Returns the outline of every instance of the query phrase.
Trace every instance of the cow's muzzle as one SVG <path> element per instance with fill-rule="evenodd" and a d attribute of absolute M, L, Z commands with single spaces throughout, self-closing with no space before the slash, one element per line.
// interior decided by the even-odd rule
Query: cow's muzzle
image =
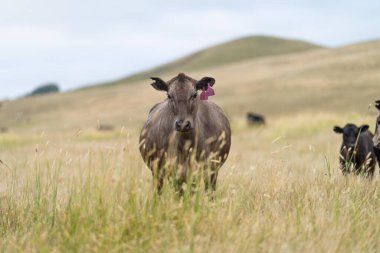
<path fill-rule="evenodd" d="M 188 120 L 177 120 L 175 123 L 175 127 L 176 131 L 183 132 L 187 132 L 191 131 L 193 127 L 192 126 L 191 122 Z"/>

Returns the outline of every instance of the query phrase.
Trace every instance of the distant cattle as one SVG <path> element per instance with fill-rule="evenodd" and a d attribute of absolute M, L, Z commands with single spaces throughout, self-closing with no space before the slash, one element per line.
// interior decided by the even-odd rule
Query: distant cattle
<path fill-rule="evenodd" d="M 336 126 L 334 128 L 334 132 L 338 133 L 343 135 L 343 140 L 340 151 L 340 164 L 342 172 L 345 175 L 353 170 L 354 174 L 362 174 L 371 179 L 373 176 L 376 164 L 376 158 L 373 151 L 373 134 L 369 130 L 369 125 L 363 125 L 359 127 L 353 124 L 349 123 L 343 128 Z"/>
<path fill-rule="evenodd" d="M 376 124 L 375 135 L 373 139 L 374 145 L 374 151 L 377 158 L 378 163 L 380 168 L 380 115 L 378 115 L 376 119 Z M 379 110 L 380 110 L 380 100 L 377 100 L 375 103 L 376 108 Z"/>
<path fill-rule="evenodd" d="M 206 190 L 210 188 L 215 192 L 218 170 L 224 164 L 229 153 L 231 142 L 231 131 L 229 121 L 220 107 L 207 99 L 215 93 L 211 87 L 215 84 L 214 78 L 205 77 L 198 81 L 182 73 L 167 82 L 155 77 L 151 85 L 157 90 L 167 92 L 167 99 L 152 108 L 141 132 L 139 146 L 142 157 L 152 172 L 155 186 L 158 193 L 161 192 L 165 178 L 170 178 L 179 193 L 183 193 L 182 185 L 189 180 L 194 186 L 197 173 L 203 176 Z M 197 91 L 201 91 L 199 97 Z"/>
<path fill-rule="evenodd" d="M 100 131 L 112 131 L 114 130 L 114 126 L 109 124 L 98 124 L 97 126 L 97 130 Z"/>
<path fill-rule="evenodd" d="M 0 133 L 4 133 L 8 132 L 8 128 L 6 127 L 0 127 Z"/>
<path fill-rule="evenodd" d="M 249 111 L 246 116 L 248 124 L 251 125 L 264 125 L 266 124 L 265 117 L 262 115 L 250 112 Z"/>

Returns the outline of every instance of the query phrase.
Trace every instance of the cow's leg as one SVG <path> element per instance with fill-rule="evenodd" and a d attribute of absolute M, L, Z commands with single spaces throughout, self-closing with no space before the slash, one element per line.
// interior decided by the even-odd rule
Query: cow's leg
<path fill-rule="evenodd" d="M 187 168 L 188 170 L 186 163 L 180 163 L 174 168 L 173 172 L 175 172 L 172 179 L 173 181 L 173 185 L 177 195 L 180 197 L 184 195 L 184 191 L 183 187 L 184 183 L 187 183 Z"/>
<path fill-rule="evenodd" d="M 161 195 L 162 193 L 162 191 L 164 183 L 164 177 L 159 177 L 157 181 L 156 188 L 156 190 L 157 194 Z"/>
<path fill-rule="evenodd" d="M 217 178 L 218 176 L 218 172 L 216 169 L 210 176 L 210 181 L 211 189 L 214 193 L 216 189 Z"/>
<path fill-rule="evenodd" d="M 188 184 L 191 184 L 191 194 L 193 195 L 200 191 L 200 186 L 203 179 L 204 181 L 205 176 L 205 172 L 202 168 L 198 167 L 196 169 L 192 170 L 188 177 Z M 206 179 L 205 181 L 205 186 L 206 184 Z"/>
<path fill-rule="evenodd" d="M 153 182 L 154 192 L 158 194 L 159 195 L 163 194 L 162 193 L 162 191 L 164 183 L 164 177 L 160 177 L 156 175 L 157 176 L 154 176 Z"/>
<path fill-rule="evenodd" d="M 376 166 L 376 157 L 372 154 L 369 159 L 371 160 L 366 160 L 364 168 L 365 173 L 365 177 L 371 180 L 373 179 L 374 173 Z"/>
<path fill-rule="evenodd" d="M 380 169 L 380 148 L 374 147 L 374 152 L 377 159 L 377 161 Z M 379 171 L 380 173 L 380 170 Z"/>
<path fill-rule="evenodd" d="M 343 175 L 346 176 L 348 174 L 349 170 L 349 165 L 341 156 L 340 159 L 340 170 L 341 170 Z"/>
<path fill-rule="evenodd" d="M 174 182 L 174 186 L 176 194 L 180 197 L 184 195 L 183 182 L 184 184 L 183 180 L 176 180 L 176 182 Z"/>
<path fill-rule="evenodd" d="M 205 170 L 204 175 L 205 190 L 207 193 L 211 189 L 210 193 L 212 199 L 215 199 L 216 184 L 217 182 L 218 173 L 217 169 L 212 169 L 214 170 L 208 169 L 210 170 Z"/>
<path fill-rule="evenodd" d="M 210 177 L 209 173 L 210 174 L 208 169 L 206 168 L 204 168 L 203 173 L 204 182 L 205 186 L 205 192 L 208 192 L 210 187 Z"/>
<path fill-rule="evenodd" d="M 165 175 L 165 171 L 162 169 L 154 169 L 153 171 L 152 169 L 153 181 L 153 185 L 155 193 L 156 193 L 161 196 L 164 183 Z"/>

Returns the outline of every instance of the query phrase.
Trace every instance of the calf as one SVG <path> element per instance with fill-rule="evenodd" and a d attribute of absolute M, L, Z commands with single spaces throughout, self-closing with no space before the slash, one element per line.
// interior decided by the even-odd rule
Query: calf
<path fill-rule="evenodd" d="M 177 190 L 182 194 L 182 184 L 188 180 L 195 170 L 203 173 L 206 190 L 211 186 L 211 191 L 215 190 L 218 173 L 218 169 L 223 165 L 229 153 L 231 142 L 231 133 L 229 121 L 219 106 L 208 100 L 208 96 L 215 95 L 212 87 L 215 83 L 214 78 L 205 77 L 198 81 L 182 73 L 167 82 L 155 77 L 152 86 L 157 90 L 167 92 L 166 100 L 152 107 L 140 135 L 140 152 L 145 162 L 152 172 L 156 189 L 160 194 L 165 178 L 171 175 Z M 202 91 L 199 97 L 197 91 Z"/>
<path fill-rule="evenodd" d="M 367 125 L 363 125 L 359 127 L 353 124 L 349 123 L 343 128 L 336 126 L 334 128 L 334 132 L 341 134 L 343 134 L 343 142 L 341 146 L 340 153 L 340 164 L 342 172 L 345 175 L 351 172 L 351 166 L 355 167 L 353 170 L 354 174 L 363 174 L 367 177 L 372 178 L 373 176 L 376 164 L 376 158 L 373 151 L 373 135 L 369 130 L 368 132 L 369 126 Z"/>

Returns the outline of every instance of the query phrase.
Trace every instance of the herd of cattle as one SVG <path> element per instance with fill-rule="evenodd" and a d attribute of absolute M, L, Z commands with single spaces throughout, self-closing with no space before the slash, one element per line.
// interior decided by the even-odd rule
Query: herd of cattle
<path fill-rule="evenodd" d="M 205 77 L 198 81 L 182 73 L 181 73 L 167 82 L 157 77 L 150 78 L 154 81 L 151 85 L 157 90 L 167 92 L 167 100 L 153 106 L 144 125 L 140 135 L 139 148 L 143 159 L 152 172 L 156 191 L 161 192 L 165 178 L 170 178 L 179 193 L 183 193 L 183 183 L 190 181 L 195 186 L 197 178 L 203 178 L 206 190 L 215 191 L 219 168 L 223 165 L 229 154 L 231 143 L 231 131 L 229 121 L 220 107 L 207 99 L 215 94 L 213 87 L 216 79 L 209 77 Z M 334 130 L 337 134 L 342 134 L 343 140 L 340 151 L 340 164 L 343 174 L 351 173 L 362 174 L 369 178 L 373 177 L 377 160 L 380 167 L 380 114 L 376 120 L 375 136 L 370 132 L 368 125 L 357 126 L 350 123 L 343 127 L 335 126 Z M 247 113 L 247 119 L 250 125 L 266 125 L 264 116 L 253 113 Z M 113 129 L 113 126 L 99 125 L 99 130 L 106 130 Z M 380 99 L 374 103 L 376 108 L 380 110 Z"/>
<path fill-rule="evenodd" d="M 165 178 L 170 178 L 177 189 L 181 194 L 183 182 L 190 182 L 195 185 L 194 172 L 201 172 L 205 185 L 206 190 L 210 188 L 214 192 L 218 175 L 218 170 L 227 159 L 231 144 L 231 131 L 229 121 L 220 107 L 208 100 L 208 96 L 215 95 L 213 88 L 215 82 L 214 78 L 205 77 L 198 81 L 182 73 L 181 73 L 167 82 L 157 77 L 150 78 L 154 81 L 151 85 L 157 90 L 167 92 L 167 99 L 155 105 L 151 109 L 141 132 L 139 146 L 143 159 L 150 169 L 153 175 L 156 192 L 161 192 Z M 340 162 L 343 175 L 352 172 L 356 174 L 363 174 L 369 178 L 373 177 L 376 161 L 380 161 L 380 115 L 377 119 L 375 137 L 369 130 L 369 125 L 357 126 L 353 124 L 348 124 L 342 128 L 337 126 L 333 128 L 336 133 L 342 134 L 343 138 L 340 154 Z M 250 124 L 259 125 L 265 124 L 264 116 L 248 112 L 247 119 Z M 376 106 L 380 111 L 380 100 L 376 102 Z M 198 91 L 202 92 L 198 99 Z"/>

